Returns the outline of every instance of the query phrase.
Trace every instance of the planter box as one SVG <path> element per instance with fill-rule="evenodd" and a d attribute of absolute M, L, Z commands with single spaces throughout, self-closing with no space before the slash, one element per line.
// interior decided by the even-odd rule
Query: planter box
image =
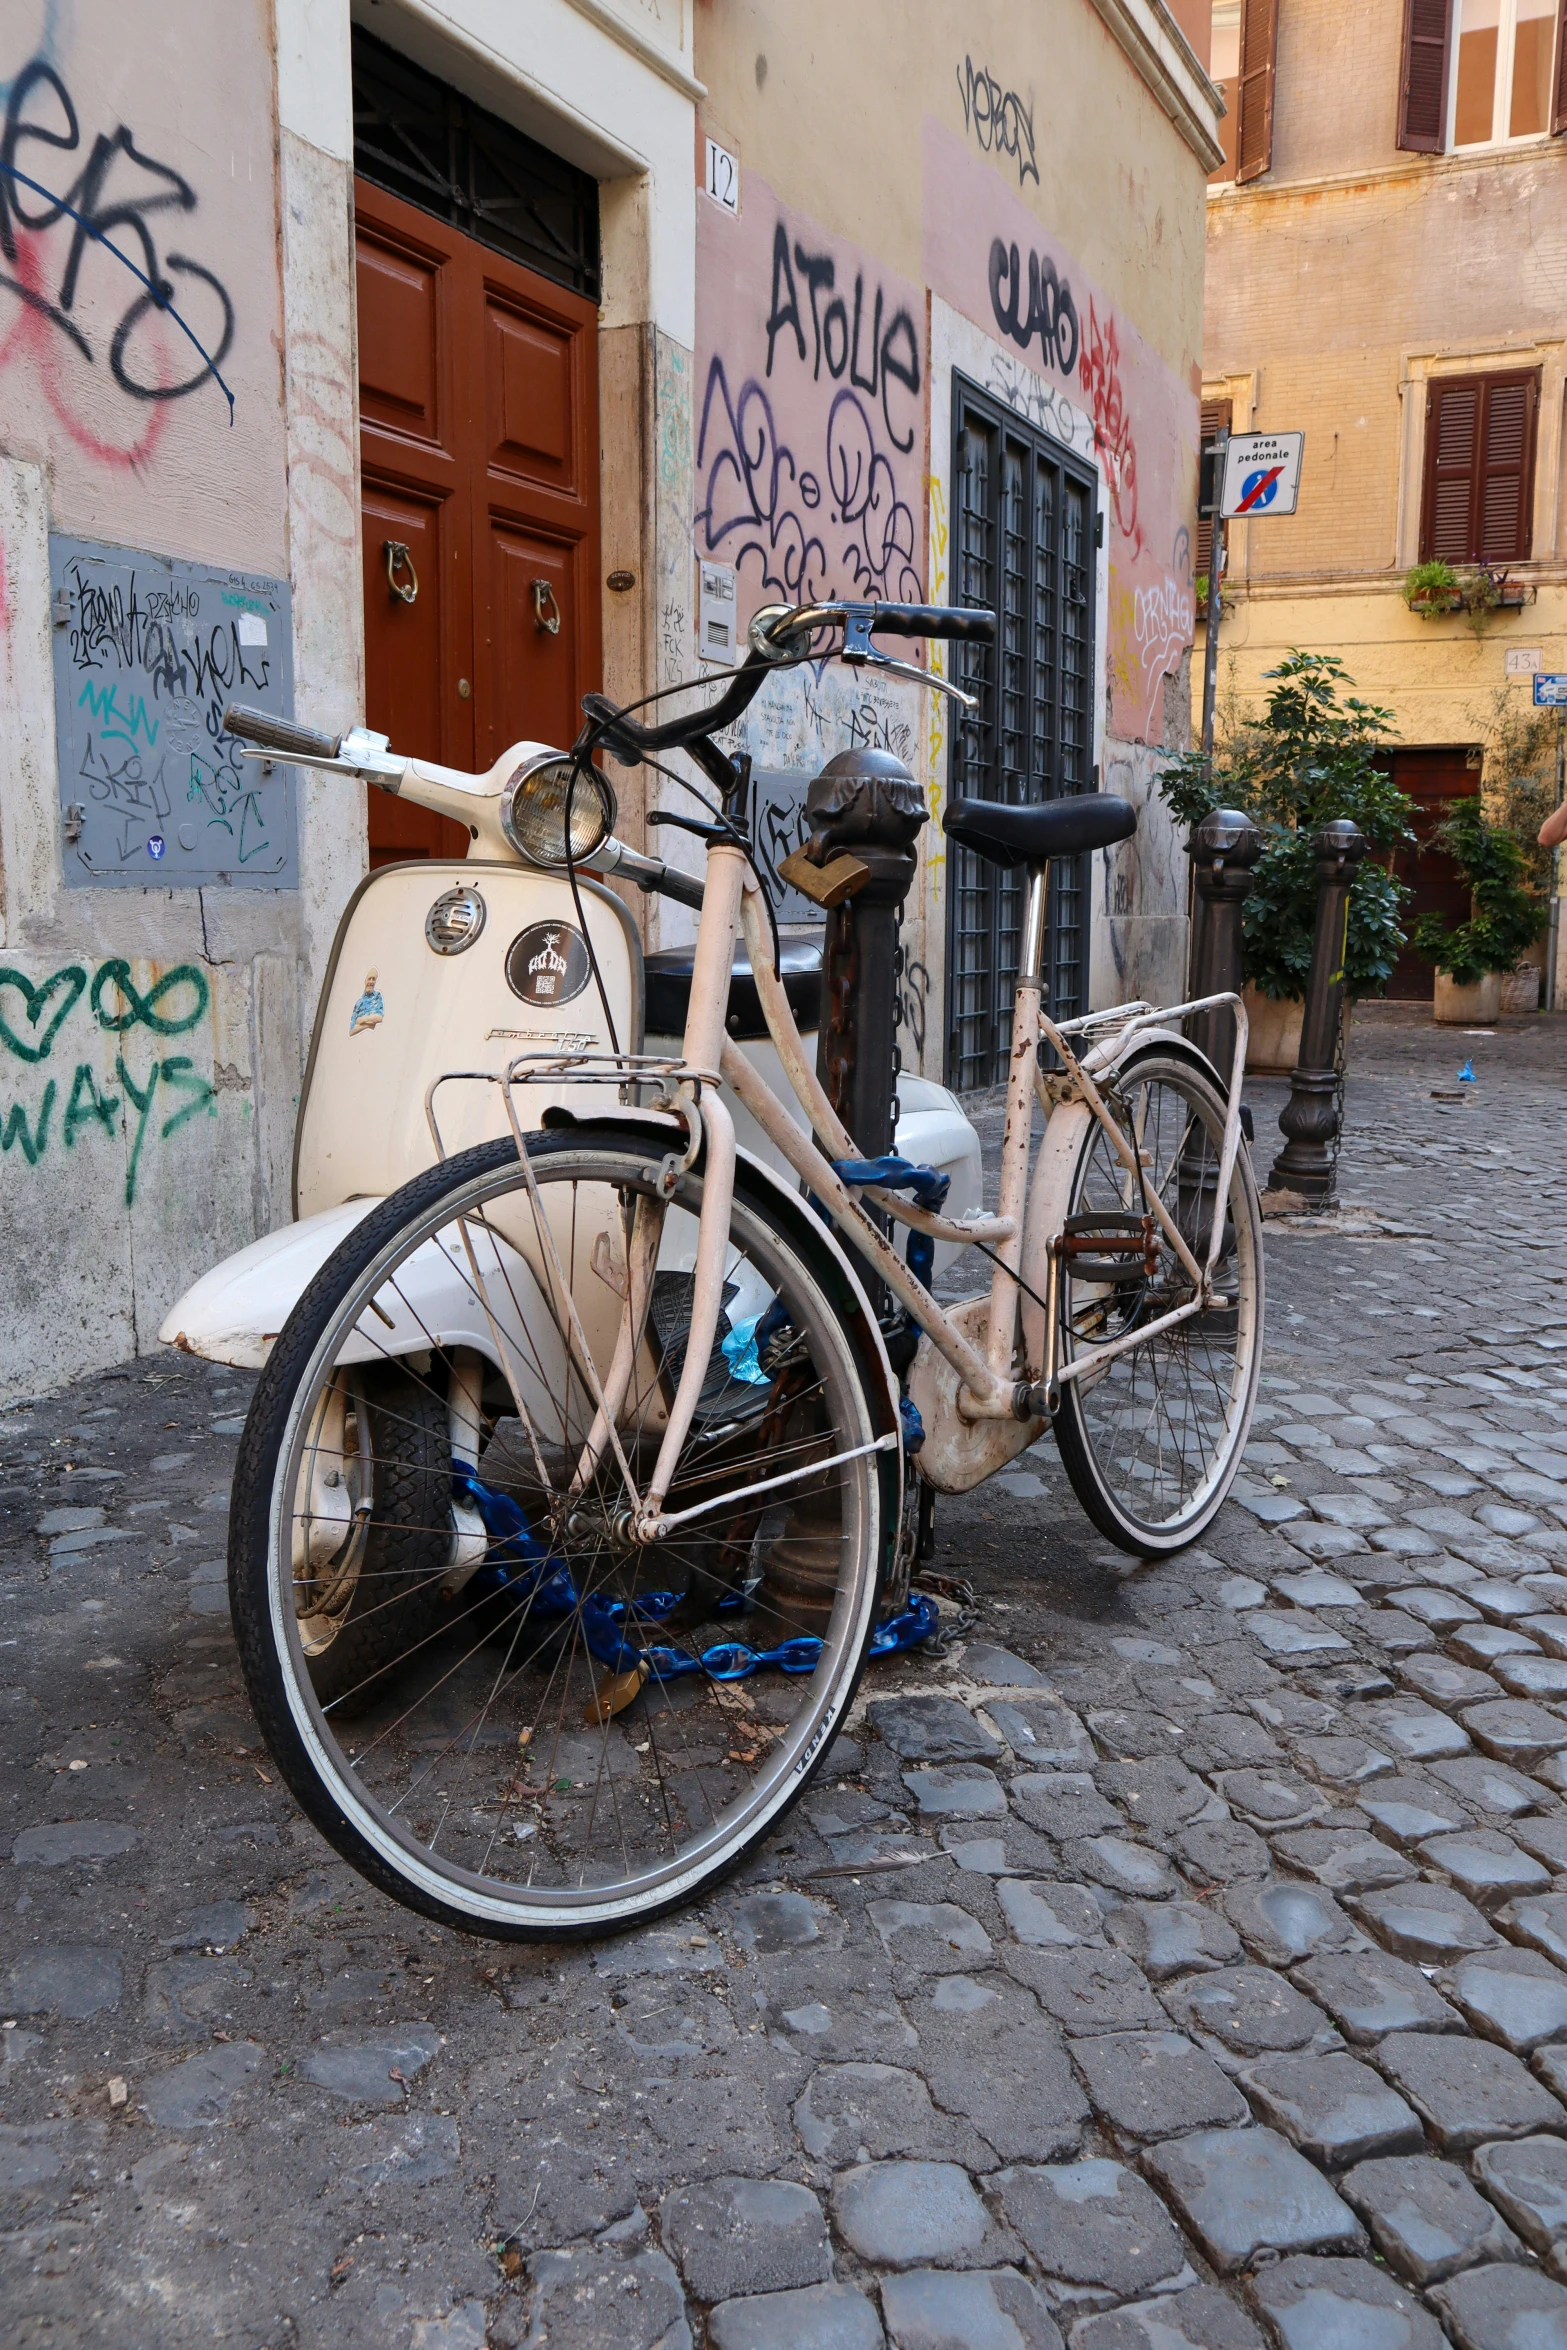
<path fill-rule="evenodd" d="M 1249 1070 L 1288 1074 L 1299 1061 L 1304 1006 L 1303 999 L 1273 999 L 1247 985 L 1242 992 L 1249 1023 L 1247 1066 Z"/>
<path fill-rule="evenodd" d="M 1407 607 L 1415 616 L 1425 618 L 1452 615 L 1464 609 L 1462 594 L 1454 590 L 1429 590 L 1406 599 Z"/>
<path fill-rule="evenodd" d="M 1438 969 L 1435 975 L 1433 1016 L 1437 1023 L 1466 1026 L 1485 1026 L 1495 1021 L 1502 1009 L 1504 975 L 1498 972 L 1485 973 L 1479 981 L 1467 986 L 1459 986 L 1450 975 Z"/>
<path fill-rule="evenodd" d="M 1539 1007 L 1542 974 L 1539 964 L 1523 964 L 1502 979 L 1501 1010 L 1505 1013 L 1534 1013 Z"/>

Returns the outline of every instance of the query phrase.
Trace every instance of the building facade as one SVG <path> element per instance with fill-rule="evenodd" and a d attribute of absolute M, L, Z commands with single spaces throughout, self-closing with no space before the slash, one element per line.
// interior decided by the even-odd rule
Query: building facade
<path fill-rule="evenodd" d="M 931 795 L 1036 796 L 1109 787 L 1148 802 L 1158 753 L 1187 739 L 1205 176 L 1218 156 L 1218 106 L 1190 34 L 1160 0 L 1041 0 L 1033 7 L 643 0 L 260 0 L 134 8 L 34 0 L 7 18 L 0 82 L 0 964 L 0 1194 L 9 1242 L 0 1395 L 36 1392 L 148 1346 L 171 1298 L 208 1262 L 288 1217 L 291 1137 L 313 1012 L 341 910 L 370 865 L 451 851 L 438 823 L 330 778 L 239 760 L 220 713 L 236 697 L 336 729 L 363 717 L 405 750 L 480 769 L 517 738 L 571 739 L 584 691 L 629 697 L 734 659 L 758 604 L 820 594 L 996 603 L 1004 641 L 968 674 L 981 710 L 960 730 L 917 689 L 828 670 L 774 681 L 747 719 L 760 839 L 776 862 L 794 844 L 805 783 L 832 750 L 872 740 L 906 756 Z M 904 940 L 904 1059 L 959 1084 L 989 1083 L 1003 1044 L 1013 897 L 947 857 L 933 822 Z M 1184 962 L 1184 861 L 1155 801 L 1138 840 L 1057 878 L 1052 971 L 1061 1008 L 1179 985 Z M 679 944 L 689 918 L 638 899 L 649 946 Z M 624 835 L 645 845 L 644 783 L 618 774 Z"/>
<path fill-rule="evenodd" d="M 1562 471 L 1567 345 L 1567 20 L 1560 0 L 1214 0 L 1211 68 L 1229 100 L 1225 157 L 1210 186 L 1204 379 L 1205 427 L 1306 433 L 1298 514 L 1232 525 L 1221 636 L 1220 703 L 1240 714 L 1259 705 L 1266 671 L 1293 645 L 1341 654 L 1363 695 L 1395 713 L 1394 771 L 1416 802 L 1416 832 L 1427 836 L 1451 799 L 1526 772 L 1548 791 L 1557 765 L 1559 717 L 1535 706 L 1533 678 L 1567 673 L 1567 572 Z M 1469 591 L 1470 609 L 1411 609 L 1411 570 L 1443 560 Z M 1454 874 L 1428 853 L 1411 870 L 1417 912 L 1453 899 Z M 1431 971 L 1406 955 L 1393 992 L 1431 996 Z"/>

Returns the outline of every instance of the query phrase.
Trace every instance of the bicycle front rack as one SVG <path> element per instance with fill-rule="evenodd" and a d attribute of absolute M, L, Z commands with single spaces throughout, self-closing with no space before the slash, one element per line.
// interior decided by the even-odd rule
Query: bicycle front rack
<path fill-rule="evenodd" d="M 480 1083 L 500 1087 L 519 1153 L 524 1146 L 524 1130 L 513 1095 L 518 1086 L 545 1085 L 555 1087 L 586 1085 L 615 1086 L 621 1105 L 678 1118 L 686 1133 L 687 1151 L 679 1163 L 682 1173 L 693 1163 L 701 1142 L 701 1122 L 697 1109 L 703 1085 L 718 1085 L 717 1071 L 699 1068 L 676 1057 L 584 1051 L 557 1053 L 530 1053 L 517 1056 L 502 1070 L 453 1069 L 434 1077 L 425 1093 L 425 1114 L 439 1162 L 444 1163 L 450 1155 L 440 1132 L 434 1100 L 439 1088 L 451 1083 Z M 641 1098 L 644 1089 L 651 1089 L 650 1098 Z M 548 1108 L 541 1122 L 549 1122 Z M 678 1090 L 688 1085 L 689 1095 Z"/>

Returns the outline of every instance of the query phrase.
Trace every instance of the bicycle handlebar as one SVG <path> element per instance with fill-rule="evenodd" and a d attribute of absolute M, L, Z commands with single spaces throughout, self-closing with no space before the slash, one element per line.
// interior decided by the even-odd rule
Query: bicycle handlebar
<path fill-rule="evenodd" d="M 652 725 L 641 723 L 600 695 L 585 696 L 583 706 L 593 729 L 595 744 L 601 743 L 626 764 L 635 765 L 643 753 L 684 747 L 723 728 L 744 713 L 777 663 L 792 657 L 799 641 L 834 623 L 843 624 L 848 657 L 866 659 L 870 635 L 883 631 L 897 637 L 992 643 L 997 621 L 989 610 L 916 604 L 833 602 L 773 608 L 773 618 L 757 615 L 765 624 L 762 633 L 779 648 L 772 658 L 754 646 L 718 701 L 699 711 Z"/>
<path fill-rule="evenodd" d="M 718 701 L 702 710 L 653 725 L 644 725 L 599 694 L 585 695 L 582 706 L 592 724 L 595 743 L 600 742 L 627 765 L 636 765 L 643 753 L 683 747 L 698 737 L 724 728 L 746 711 L 774 666 L 753 651 L 735 674 Z"/>
<path fill-rule="evenodd" d="M 813 621 L 812 615 L 820 613 L 826 621 L 869 609 L 869 633 L 885 633 L 905 638 L 993 643 L 996 631 L 996 614 L 984 609 L 911 604 L 879 603 L 866 607 L 838 604 L 799 607 L 797 618 L 779 627 L 780 636 L 792 636 L 812 625 L 823 625 L 824 621 Z"/>
<path fill-rule="evenodd" d="M 342 738 L 282 718 L 273 713 L 232 702 L 225 709 L 222 722 L 225 731 L 237 738 L 274 752 L 285 759 L 291 755 L 313 758 L 336 759 L 339 754 Z"/>

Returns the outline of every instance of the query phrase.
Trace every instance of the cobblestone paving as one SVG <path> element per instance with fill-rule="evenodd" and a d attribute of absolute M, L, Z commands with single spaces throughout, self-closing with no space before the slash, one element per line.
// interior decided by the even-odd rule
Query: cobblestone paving
<path fill-rule="evenodd" d="M 1343 1213 L 1312 1228 L 1269 1225 L 1272 1345 L 1245 1478 L 1204 1549 L 1135 1574 L 1086 1529 L 1048 1444 L 940 1522 L 941 1564 L 975 1576 L 983 1611 L 962 1655 L 879 1668 L 818 1789 L 748 1877 L 654 1933 L 567 1954 L 487 1946 L 431 1929 L 367 1890 L 296 1817 L 259 1745 L 239 1689 L 221 1576 L 226 1487 L 249 1382 L 176 1359 L 144 1361 L 3 1418 L 4 1806 L 0 2294 L 11 2344 L 484 2345 L 951 2350 L 1426 2350 L 1551 2350 L 1567 2340 L 1567 1600 L 1567 1022 L 1538 1020 L 1470 1038 L 1380 1012 L 1357 1023 Z M 1271 1162 L 1279 1088 L 1254 1085 L 1261 1165 Z"/>

